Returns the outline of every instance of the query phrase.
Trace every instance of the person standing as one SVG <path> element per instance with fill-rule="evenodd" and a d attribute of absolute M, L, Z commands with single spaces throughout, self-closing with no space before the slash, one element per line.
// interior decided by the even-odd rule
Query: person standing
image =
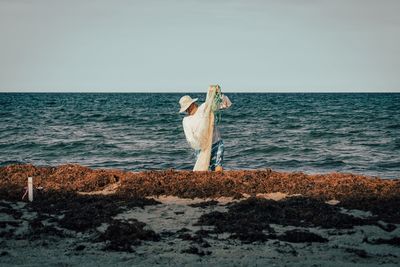
<path fill-rule="evenodd" d="M 197 103 L 198 98 L 192 98 L 188 95 L 186 95 L 181 97 L 179 101 L 180 107 L 180 113 L 186 112 L 187 116 L 184 117 L 182 122 L 185 135 L 188 143 L 190 147 L 194 149 L 196 157 L 197 158 L 200 152 L 201 148 L 202 137 L 200 131 L 200 125 L 202 122 L 202 117 L 205 116 L 205 112 L 207 103 L 206 102 L 199 105 Z M 222 171 L 223 169 L 224 143 L 219 130 L 218 124 L 214 123 L 214 127 L 212 139 L 211 154 L 210 162 L 209 166 L 209 170 L 216 171 Z M 220 110 L 229 108 L 232 104 L 229 98 L 225 95 L 221 94 L 221 101 L 218 108 Z M 217 84 L 217 93 L 221 93 L 220 88 Z"/>

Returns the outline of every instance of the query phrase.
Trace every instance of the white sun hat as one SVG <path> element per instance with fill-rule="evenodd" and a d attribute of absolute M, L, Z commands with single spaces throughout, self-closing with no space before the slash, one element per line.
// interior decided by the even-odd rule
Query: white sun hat
<path fill-rule="evenodd" d="M 182 96 L 179 101 L 180 107 L 181 107 L 179 113 L 183 113 L 184 112 L 188 109 L 190 105 L 198 100 L 198 98 L 196 98 L 192 99 L 189 95 L 184 95 L 186 96 Z"/>

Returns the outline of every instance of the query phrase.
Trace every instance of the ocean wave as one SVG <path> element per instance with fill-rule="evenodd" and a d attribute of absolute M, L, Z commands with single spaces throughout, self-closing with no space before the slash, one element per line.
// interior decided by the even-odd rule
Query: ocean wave
<path fill-rule="evenodd" d="M 335 170 L 342 171 L 353 171 L 385 177 L 397 177 L 400 172 L 400 135 L 400 116 L 398 109 L 400 94 L 374 94 L 373 101 L 362 94 L 247 94 L 234 93 L 228 94 L 234 105 L 229 109 L 222 112 L 222 121 L 219 126 L 225 145 L 224 165 L 227 169 L 272 167 L 281 169 L 323 172 Z M 194 163 L 191 150 L 186 141 L 182 126 L 182 120 L 185 115 L 178 114 L 180 94 L 0 94 L 0 163 L 15 162 L 48 164 L 74 162 L 97 167 L 117 167 L 131 170 L 173 168 L 191 169 Z M 203 102 L 206 94 L 190 94 Z"/>

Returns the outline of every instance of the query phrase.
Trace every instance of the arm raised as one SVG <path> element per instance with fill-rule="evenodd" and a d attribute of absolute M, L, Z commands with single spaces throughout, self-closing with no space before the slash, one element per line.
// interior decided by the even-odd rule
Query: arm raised
<path fill-rule="evenodd" d="M 228 97 L 229 96 L 227 96 L 223 94 L 222 97 L 222 101 L 220 105 L 219 109 L 225 109 L 229 108 L 232 104 L 232 103 Z"/>

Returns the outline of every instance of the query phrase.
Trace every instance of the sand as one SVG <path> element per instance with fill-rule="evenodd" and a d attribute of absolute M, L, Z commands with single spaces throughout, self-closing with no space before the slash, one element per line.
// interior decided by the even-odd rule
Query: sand
<path fill-rule="evenodd" d="M 281 173 L 270 170 L 246 171 L 227 171 L 222 174 L 181 172 L 172 170 L 156 172 L 133 173 L 116 170 L 94 170 L 76 165 L 64 165 L 57 167 L 37 167 L 30 165 L 15 165 L 0 168 L 0 266 L 73 266 L 77 265 L 96 266 L 287 266 L 398 266 L 400 251 L 399 180 L 390 180 L 347 174 L 306 175 L 301 173 Z M 27 176 L 34 176 L 35 198 L 33 204 L 21 199 Z"/>

